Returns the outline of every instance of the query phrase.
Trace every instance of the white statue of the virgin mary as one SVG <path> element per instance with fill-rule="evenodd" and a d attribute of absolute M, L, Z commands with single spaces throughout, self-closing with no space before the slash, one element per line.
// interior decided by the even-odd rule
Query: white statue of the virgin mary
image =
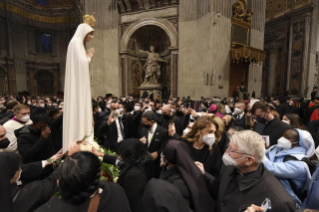
<path fill-rule="evenodd" d="M 84 46 L 85 42 L 89 42 L 93 37 L 94 29 L 90 26 L 94 26 L 96 23 L 95 19 L 91 16 L 86 15 L 84 18 L 84 23 L 79 25 L 72 39 L 69 44 L 67 53 L 66 68 L 64 94 L 63 126 L 63 152 L 66 152 L 71 144 L 80 141 L 84 140 L 92 144 L 93 144 L 94 134 L 93 124 L 92 105 L 89 68 L 89 64 L 94 55 L 95 52 L 93 48 L 87 51 Z"/>

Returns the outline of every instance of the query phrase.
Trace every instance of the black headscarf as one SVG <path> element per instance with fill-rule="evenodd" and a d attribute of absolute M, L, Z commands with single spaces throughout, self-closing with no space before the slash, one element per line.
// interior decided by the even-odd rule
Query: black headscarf
<path fill-rule="evenodd" d="M 192 201 L 195 212 L 202 212 L 213 211 L 215 207 L 215 202 L 210 195 L 208 191 L 206 183 L 203 175 L 190 156 L 190 151 L 187 145 L 180 141 L 174 140 L 170 140 L 167 145 L 164 149 L 163 153 L 164 153 L 166 159 L 172 164 L 176 164 L 179 170 L 191 193 Z"/>
<path fill-rule="evenodd" d="M 10 185 L 10 180 L 12 176 L 16 173 L 19 168 L 19 160 L 18 156 L 14 153 L 10 152 L 3 152 L 5 153 L 0 153 L 0 168 L 1 172 L 0 177 L 0 201 L 1 209 L 4 211 L 8 212 L 12 212 L 13 210 L 13 206 Z"/>

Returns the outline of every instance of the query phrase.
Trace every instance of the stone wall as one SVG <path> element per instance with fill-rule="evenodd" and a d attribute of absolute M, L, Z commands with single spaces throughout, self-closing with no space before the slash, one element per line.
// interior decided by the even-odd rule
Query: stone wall
<path fill-rule="evenodd" d="M 100 95 L 105 96 L 106 93 L 112 93 L 116 95 L 120 95 L 121 89 L 121 77 L 120 69 L 119 46 L 119 18 L 117 2 L 116 0 L 97 0 L 91 1 L 85 1 L 84 8 L 84 14 L 91 14 L 95 12 L 94 16 L 97 22 L 97 26 L 93 28 L 95 29 L 94 38 L 91 42 L 87 44 L 87 49 L 92 47 L 96 50 L 95 56 L 92 61 L 90 66 L 90 70 L 92 78 L 92 93 L 95 98 Z"/>

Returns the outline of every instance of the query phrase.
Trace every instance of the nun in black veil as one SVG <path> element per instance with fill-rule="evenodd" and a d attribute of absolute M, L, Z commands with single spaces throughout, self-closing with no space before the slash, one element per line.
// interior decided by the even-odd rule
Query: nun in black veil
<path fill-rule="evenodd" d="M 5 209 L 8 209 L 2 211 L 11 212 L 11 211 L 18 212 L 29 212 L 33 211 L 40 206 L 49 200 L 58 190 L 57 181 L 59 177 L 59 168 L 48 177 L 41 181 L 35 181 L 27 185 L 22 188 L 18 187 L 16 182 L 20 179 L 21 173 L 20 160 L 17 154 L 10 152 L 4 152 L 0 154 L 0 166 L 1 170 L 0 179 L 0 196 L 1 212 L 4 205 Z M 5 200 L 5 204 L 1 202 Z"/>
<path fill-rule="evenodd" d="M 164 165 L 163 172 L 161 173 L 160 180 L 156 180 L 154 179 L 148 183 L 143 196 L 143 203 L 145 211 L 151 211 L 157 208 L 155 211 L 159 212 L 166 211 L 172 212 L 181 211 L 211 212 L 215 211 L 215 202 L 210 195 L 206 185 L 205 179 L 190 156 L 190 151 L 187 145 L 180 141 L 174 140 L 170 140 L 164 148 L 162 155 L 162 162 Z M 175 210 L 179 208 L 187 206 L 188 210 Z M 168 199 L 171 197 L 170 201 L 161 201 L 164 197 Z M 163 182 L 163 180 L 169 183 L 169 184 Z M 165 187 L 168 189 L 163 189 Z M 160 196 L 163 198 L 158 198 Z"/>

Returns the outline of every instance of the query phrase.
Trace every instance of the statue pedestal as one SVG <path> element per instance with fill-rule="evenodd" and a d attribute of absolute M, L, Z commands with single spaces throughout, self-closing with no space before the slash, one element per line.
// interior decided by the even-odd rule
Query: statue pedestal
<path fill-rule="evenodd" d="M 143 95 L 146 91 L 148 95 L 148 96 L 149 98 L 152 93 L 154 93 L 156 95 L 159 91 L 160 93 L 160 98 L 162 95 L 163 86 L 161 85 L 143 85 L 139 87 L 138 88 L 140 92 L 140 97 L 143 97 Z"/>

